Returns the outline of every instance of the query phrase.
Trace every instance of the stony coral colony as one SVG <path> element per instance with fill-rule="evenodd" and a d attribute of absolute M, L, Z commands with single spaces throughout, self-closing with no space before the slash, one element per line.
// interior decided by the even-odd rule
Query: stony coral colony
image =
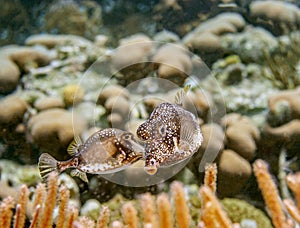
<path fill-rule="evenodd" d="M 108 203 L 102 204 L 98 211 L 96 219 L 79 214 L 79 209 L 70 203 L 70 193 L 67 187 L 63 184 L 58 185 L 58 176 L 54 173 L 50 174 L 46 184 L 41 183 L 36 186 L 33 197 L 29 197 L 29 191 L 27 185 L 23 185 L 19 188 L 17 200 L 10 196 L 2 200 L 0 206 L 0 227 L 4 228 L 8 228 L 12 225 L 17 228 L 30 227 L 60 227 L 65 228 L 77 227 L 81 228 L 90 227 L 102 228 L 109 227 L 126 227 L 130 228 L 145 227 L 155 227 L 167 228 L 178 227 L 182 228 L 189 227 L 205 227 L 209 228 L 220 227 L 228 228 L 237 227 L 272 227 L 272 225 L 277 228 L 288 227 L 294 227 L 296 223 L 300 223 L 300 210 L 299 205 L 300 191 L 300 173 L 291 174 L 287 176 L 287 183 L 294 195 L 295 200 L 291 198 L 281 199 L 279 195 L 277 187 L 268 169 L 268 164 L 264 161 L 258 158 L 253 165 L 253 170 L 264 199 L 271 221 L 263 212 L 242 200 L 226 198 L 222 200 L 218 199 L 216 193 L 217 171 L 217 167 L 215 163 L 206 165 L 204 182 L 197 191 L 197 197 L 200 201 L 200 205 L 196 210 L 192 205 L 191 197 L 187 196 L 185 187 L 181 182 L 175 181 L 171 183 L 169 193 L 163 192 L 156 196 L 146 193 L 139 195 L 136 200 L 119 201 L 119 206 Z"/>
<path fill-rule="evenodd" d="M 196 108 L 204 137 L 204 141 L 196 157 L 187 166 L 196 176 L 194 182 L 202 183 L 199 173 L 199 164 L 205 151 L 221 151 L 217 159 L 218 177 L 217 182 L 215 165 L 207 166 L 203 185 L 193 195 L 189 192 L 189 186 L 176 181 L 171 184 L 170 193 L 161 193 L 156 196 L 146 192 L 130 202 L 119 195 L 102 205 L 93 218 L 84 216 L 70 201 L 70 191 L 64 185 L 58 184 L 57 177 L 53 175 L 48 179 L 47 186 L 39 184 L 32 193 L 26 185 L 20 186 L 18 193 L 2 199 L 0 207 L 0 227 L 88 227 L 273 227 L 292 227 L 300 221 L 299 173 L 285 175 L 286 168 L 299 169 L 295 162 L 285 161 L 296 156 L 299 146 L 300 113 L 299 46 L 299 7 L 291 3 L 270 0 L 250 2 L 247 22 L 239 12 L 223 13 L 202 20 L 199 25 L 184 32 L 182 40 L 172 32 L 164 31 L 152 37 L 140 33 L 121 39 L 117 50 L 112 56 L 105 56 L 110 50 L 106 43 L 109 37 L 99 36 L 94 42 L 77 35 L 33 35 L 27 39 L 24 46 L 8 46 L 0 48 L 0 93 L 6 95 L 0 101 L 0 134 L 6 148 L 1 147 L 4 157 L 17 155 L 20 162 L 33 163 L 32 157 L 36 156 L 36 150 L 50 153 L 61 159 L 67 157 L 59 151 L 65 151 L 75 132 L 82 135 L 92 130 L 95 118 L 87 113 L 97 114 L 97 123 L 114 124 L 121 128 L 128 126 L 133 128 L 146 118 L 149 111 L 158 104 L 159 100 L 148 97 L 133 111 L 133 118 L 124 119 L 134 102 L 127 85 L 143 78 L 156 71 L 158 78 L 166 79 L 181 86 L 188 74 L 192 73 L 194 60 L 183 47 L 201 55 L 210 65 L 222 91 L 227 114 L 223 113 L 220 122 L 209 122 L 209 113 L 213 112 L 212 107 L 222 99 L 207 77 L 200 80 L 204 90 L 193 89 L 188 96 Z M 99 53 L 111 60 L 112 68 L 120 70 L 114 76 L 118 83 L 106 86 L 99 94 L 95 88 L 102 87 L 104 82 L 99 79 L 106 73 L 93 71 L 88 76 L 89 82 L 79 83 L 82 73 L 90 63 L 99 57 Z M 222 197 L 235 196 L 245 187 L 249 194 L 254 187 L 247 186 L 253 172 L 267 208 L 268 217 L 260 210 L 240 199 Z M 271 170 L 279 173 L 279 185 L 275 184 L 264 160 L 253 161 L 258 155 L 271 163 Z M 180 46 L 167 45 L 151 46 L 153 42 L 174 42 Z M 174 96 L 174 90 L 166 94 L 159 94 L 159 98 L 168 99 Z M 159 7 L 165 14 L 169 12 L 163 0 Z M 177 11 L 187 6 L 176 5 Z M 274 168 L 274 160 L 278 163 L 279 169 Z M 272 33 L 268 30 L 275 27 L 277 32 Z M 159 62 L 165 64 L 149 64 L 149 62 Z M 61 20 L 59 25 L 63 26 L 65 20 Z M 49 13 L 48 18 L 57 18 Z M 59 14 L 66 8 L 60 7 Z M 185 107 L 192 105 L 188 101 Z M 97 7 L 96 16 L 100 13 Z"/>

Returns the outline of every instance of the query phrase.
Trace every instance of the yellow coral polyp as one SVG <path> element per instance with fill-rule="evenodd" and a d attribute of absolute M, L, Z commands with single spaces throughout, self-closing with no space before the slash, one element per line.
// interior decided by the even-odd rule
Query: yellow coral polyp
<path fill-rule="evenodd" d="M 63 88 L 63 99 L 65 103 L 66 106 L 71 106 L 79 103 L 83 100 L 84 94 L 84 89 L 79 85 L 75 84 L 71 84 L 66 86 Z"/>

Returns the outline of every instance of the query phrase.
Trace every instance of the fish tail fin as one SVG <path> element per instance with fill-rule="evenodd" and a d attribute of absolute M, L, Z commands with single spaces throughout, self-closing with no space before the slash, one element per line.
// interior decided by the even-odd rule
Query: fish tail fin
<path fill-rule="evenodd" d="M 51 172 L 59 173 L 58 162 L 57 160 L 47 153 L 43 153 L 39 158 L 38 166 L 40 173 L 41 176 L 44 181 L 47 180 L 48 177 Z"/>

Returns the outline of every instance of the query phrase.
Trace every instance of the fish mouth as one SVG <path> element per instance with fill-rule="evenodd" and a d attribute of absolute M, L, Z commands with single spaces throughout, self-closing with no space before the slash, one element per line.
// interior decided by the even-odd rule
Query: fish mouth
<path fill-rule="evenodd" d="M 153 175 L 157 172 L 158 168 L 159 165 L 155 159 L 156 158 L 152 158 L 148 160 L 146 158 L 146 163 L 144 168 L 145 172 L 149 174 L 149 175 Z"/>
<path fill-rule="evenodd" d="M 156 174 L 157 170 L 157 167 L 155 166 L 145 166 L 144 168 L 145 172 L 149 174 L 150 175 L 152 175 Z"/>

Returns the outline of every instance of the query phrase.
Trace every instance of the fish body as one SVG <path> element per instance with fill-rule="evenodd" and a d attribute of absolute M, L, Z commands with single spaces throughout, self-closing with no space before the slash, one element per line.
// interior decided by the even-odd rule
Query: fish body
<path fill-rule="evenodd" d="M 155 174 L 158 167 L 172 165 L 182 161 L 192 156 L 199 148 L 203 140 L 200 127 L 194 115 L 180 106 L 180 105 L 168 103 L 162 103 L 155 108 L 147 121 L 140 125 L 137 131 L 137 135 L 141 140 L 145 141 L 145 171 L 150 174 Z"/>
<path fill-rule="evenodd" d="M 50 172 L 55 171 L 59 173 L 69 168 L 75 168 L 70 174 L 74 176 L 78 176 L 85 181 L 87 181 L 86 173 L 97 174 L 105 174 L 119 171 L 143 157 L 144 148 L 135 141 L 133 134 L 119 129 L 112 128 L 108 128 L 96 132 L 92 135 L 83 143 L 78 138 L 70 144 L 68 151 L 72 156 L 72 158 L 66 161 L 58 161 L 48 154 L 44 153 L 40 156 L 38 164 L 42 178 L 44 179 L 48 176 Z"/>

